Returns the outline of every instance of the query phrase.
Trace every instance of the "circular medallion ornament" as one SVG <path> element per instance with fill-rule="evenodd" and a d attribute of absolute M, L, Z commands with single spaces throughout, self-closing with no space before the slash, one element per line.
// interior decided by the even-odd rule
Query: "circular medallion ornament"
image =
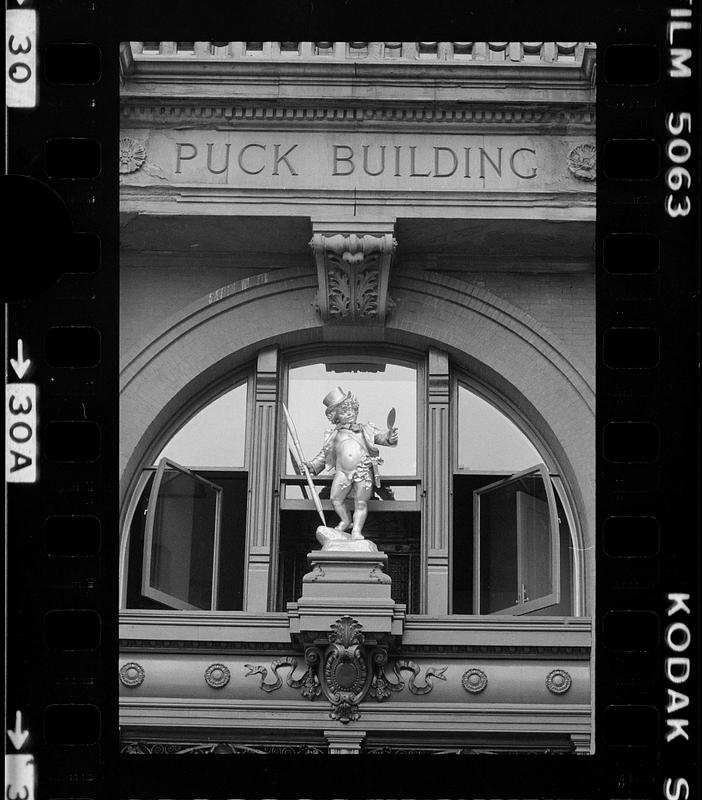
<path fill-rule="evenodd" d="M 228 684 L 230 680 L 230 670 L 224 665 L 216 662 L 208 667 L 205 672 L 205 680 L 208 685 L 213 688 L 222 688 Z"/>
<path fill-rule="evenodd" d="M 470 668 L 462 675 L 462 684 L 465 690 L 471 693 L 480 693 L 485 689 L 488 683 L 487 675 L 483 670 L 476 668 Z"/>
<path fill-rule="evenodd" d="M 119 173 L 124 174 L 133 173 L 140 169 L 146 159 L 146 149 L 144 143 L 129 137 L 122 137 L 120 140 L 119 157 Z"/>
<path fill-rule="evenodd" d="M 122 684 L 129 688 L 134 688 L 139 686 L 143 683 L 145 676 L 145 672 L 142 666 L 135 662 L 128 662 L 121 666 L 119 672 L 119 677 Z"/>
<path fill-rule="evenodd" d="M 596 177 L 596 149 L 594 145 L 590 144 L 580 144 L 573 148 L 569 153 L 567 157 L 568 170 L 578 179 L 584 181 L 594 181 Z"/>
<path fill-rule="evenodd" d="M 546 686 L 549 691 L 555 694 L 564 694 L 569 690 L 572 684 L 572 679 L 570 675 L 567 671 L 560 669 L 556 669 L 551 671 L 546 678 Z"/>

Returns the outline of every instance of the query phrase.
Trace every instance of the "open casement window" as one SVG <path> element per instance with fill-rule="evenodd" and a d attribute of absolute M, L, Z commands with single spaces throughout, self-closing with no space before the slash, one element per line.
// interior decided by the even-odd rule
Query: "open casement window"
<path fill-rule="evenodd" d="M 174 609 L 207 610 L 216 609 L 218 592 L 218 563 L 222 494 L 220 487 L 171 460 L 162 457 L 156 471 L 147 509 L 143 551 L 142 592 L 144 596 Z"/>
<path fill-rule="evenodd" d="M 560 559 L 559 524 L 556 501 L 550 476 L 544 464 L 533 467 L 473 491 L 474 519 L 474 613 L 520 615 L 557 605 L 560 600 Z"/>

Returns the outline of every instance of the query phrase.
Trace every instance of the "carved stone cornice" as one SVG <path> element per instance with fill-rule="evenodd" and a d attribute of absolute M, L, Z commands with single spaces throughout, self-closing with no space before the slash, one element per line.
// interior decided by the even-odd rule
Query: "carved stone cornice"
<path fill-rule="evenodd" d="M 413 655 L 417 657 L 438 656 L 466 656 L 505 659 L 527 659 L 562 658 L 584 660 L 589 658 L 591 652 L 589 647 L 568 646 L 544 646 L 518 645 L 512 646 L 447 644 L 445 645 L 410 645 L 401 647 L 403 655 Z"/>
<path fill-rule="evenodd" d="M 327 235 L 315 233 L 310 242 L 317 268 L 318 283 L 317 307 L 323 323 L 332 320 L 354 321 L 365 320 L 383 324 L 394 304 L 388 293 L 389 273 L 397 243 L 390 233 L 379 236 L 348 234 Z"/>
<path fill-rule="evenodd" d="M 187 122 L 189 126 L 226 129 L 231 126 L 259 128 L 263 125 L 281 123 L 315 127 L 361 123 L 368 129 L 390 125 L 416 125 L 423 127 L 432 124 L 460 127 L 463 134 L 466 125 L 482 129 L 491 127 L 507 133 L 532 130 L 545 126 L 561 126 L 572 131 L 580 127 L 595 129 L 595 103 L 570 104 L 503 104 L 485 102 L 458 105 L 448 102 L 440 106 L 410 103 L 378 105 L 367 101 L 357 104 L 347 103 L 343 104 L 306 102 L 302 104 L 269 103 L 265 101 L 236 103 L 208 98 L 186 103 L 170 98 L 157 99 L 145 98 L 124 98 L 121 105 L 122 127 L 136 127 L 142 124 L 153 126 L 170 126 Z"/>
<path fill-rule="evenodd" d="M 303 744 L 246 744 L 222 741 L 218 742 L 206 741 L 190 741 L 158 742 L 139 739 L 122 741 L 120 748 L 120 754 L 146 754 L 150 755 L 197 754 L 275 754 L 283 755 L 294 754 L 326 754 L 328 750 L 313 745 Z"/>
<path fill-rule="evenodd" d="M 420 657 L 460 657 L 464 656 L 506 659 L 533 659 L 554 658 L 584 660 L 590 658 L 590 647 L 556 646 L 508 646 L 486 645 L 436 644 L 402 646 L 400 650 L 402 655 Z M 264 652 L 285 657 L 290 654 L 290 646 L 274 642 L 256 641 L 168 640 L 124 639 L 120 641 L 120 650 L 125 653 L 132 652 L 164 652 L 177 654 L 189 652 L 204 652 L 208 653 L 229 652 L 252 654 L 256 655 Z"/>

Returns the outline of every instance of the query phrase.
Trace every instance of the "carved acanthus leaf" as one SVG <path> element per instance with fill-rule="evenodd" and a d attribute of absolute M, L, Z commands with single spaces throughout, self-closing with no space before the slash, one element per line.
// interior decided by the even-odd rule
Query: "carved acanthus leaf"
<path fill-rule="evenodd" d="M 315 233 L 310 243 L 316 260 L 319 286 L 317 300 L 317 307 L 324 322 L 331 319 L 352 321 L 366 319 L 382 322 L 395 305 L 388 294 L 389 271 L 397 243 L 390 234 L 379 236 L 350 234 L 327 236 Z"/>

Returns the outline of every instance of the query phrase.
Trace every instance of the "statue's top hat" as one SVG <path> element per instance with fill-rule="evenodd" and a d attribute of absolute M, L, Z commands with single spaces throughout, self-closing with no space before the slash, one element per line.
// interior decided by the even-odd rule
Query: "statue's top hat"
<path fill-rule="evenodd" d="M 335 408 L 353 395 L 351 392 L 346 392 L 340 387 L 336 387 L 324 397 L 323 402 L 328 412 Z"/>

